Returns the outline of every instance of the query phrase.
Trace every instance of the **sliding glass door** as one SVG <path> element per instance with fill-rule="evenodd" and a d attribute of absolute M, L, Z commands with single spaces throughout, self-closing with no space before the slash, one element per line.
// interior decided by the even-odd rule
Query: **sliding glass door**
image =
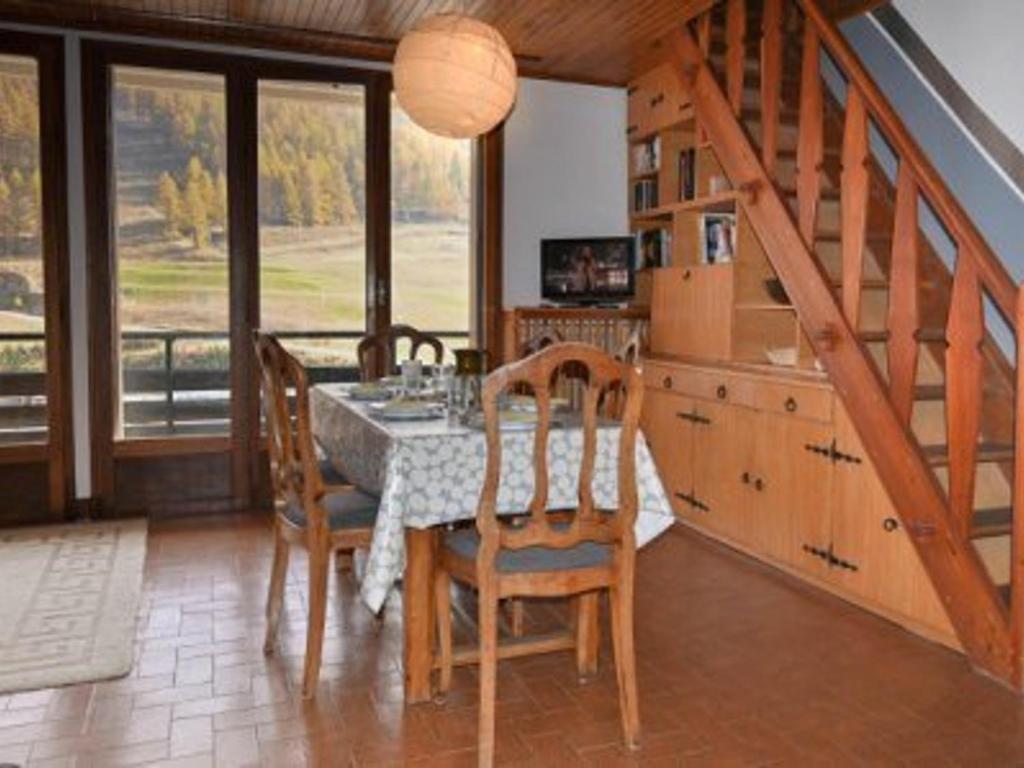
<path fill-rule="evenodd" d="M 408 324 L 441 336 L 447 348 L 467 345 L 472 321 L 473 273 L 474 176 L 473 141 L 443 138 L 429 133 L 412 122 L 392 96 L 391 105 L 391 318 L 394 323 Z"/>
<path fill-rule="evenodd" d="M 97 495 L 114 511 L 245 508 L 265 502 L 266 470 L 259 424 L 259 390 L 250 338 L 255 329 L 273 332 L 308 366 L 313 382 L 357 379 L 356 345 L 362 336 L 393 323 L 408 323 L 442 336 L 450 348 L 466 344 L 473 323 L 473 149 L 471 143 L 440 140 L 415 127 L 392 101 L 388 73 L 87 41 L 83 42 L 83 74 L 88 93 L 85 135 L 89 219 L 93 478 Z"/>
<path fill-rule="evenodd" d="M 66 510 L 70 492 L 70 415 L 68 409 L 68 367 L 66 351 L 66 235 L 64 150 L 63 143 L 62 42 L 57 38 L 7 33 L 0 41 L 0 486 L 5 489 L 0 507 L 0 524 L 59 518 Z"/>
<path fill-rule="evenodd" d="M 261 79 L 258 85 L 259 291 L 260 326 L 277 334 L 310 369 L 315 381 L 353 378 L 356 365 L 355 346 L 367 328 L 366 276 L 367 272 L 366 115 L 366 89 L 362 84 Z"/>
<path fill-rule="evenodd" d="M 230 432 L 229 306 L 225 80 L 224 76 L 176 70 L 114 66 L 112 73 L 112 149 L 114 212 L 116 224 L 114 275 L 118 350 L 113 361 L 119 394 L 115 404 L 115 438 L 226 435 Z"/>

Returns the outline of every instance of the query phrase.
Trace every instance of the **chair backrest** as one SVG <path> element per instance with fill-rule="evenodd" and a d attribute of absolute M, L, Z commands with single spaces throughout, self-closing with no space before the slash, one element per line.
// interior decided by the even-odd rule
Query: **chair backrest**
<path fill-rule="evenodd" d="M 256 333 L 255 338 L 256 353 L 263 373 L 264 411 L 266 416 L 271 465 L 271 475 L 275 498 L 282 505 L 298 505 L 306 511 L 307 532 L 326 531 L 327 524 L 326 515 L 320 503 L 325 491 L 311 426 L 308 376 L 304 366 L 271 335 Z M 294 391 L 294 422 L 288 400 L 288 390 Z"/>
<path fill-rule="evenodd" d="M 283 349 L 276 337 L 257 331 L 252 332 L 255 355 L 259 365 L 263 412 L 267 434 L 271 485 L 276 507 L 284 503 L 284 481 L 282 475 L 288 463 L 286 457 L 294 455 L 294 447 L 290 415 L 281 365 L 281 355 Z"/>
<path fill-rule="evenodd" d="M 635 474 L 635 448 L 643 396 L 642 380 L 635 367 L 620 362 L 592 345 L 572 342 L 552 345 L 526 359 L 508 364 L 489 375 L 483 386 L 483 405 L 487 447 L 486 472 L 477 515 L 477 527 L 482 538 L 481 558 L 493 558 L 500 548 L 516 549 L 537 545 L 561 548 L 573 546 L 583 541 L 634 543 L 633 530 L 638 505 Z M 578 505 L 570 523 L 554 523 L 547 512 L 549 481 L 547 449 L 551 427 L 551 382 L 556 372 L 568 367 L 585 372 L 582 406 L 582 450 L 578 486 Z M 499 395 L 521 385 L 528 385 L 536 400 L 538 421 L 534 437 L 534 493 L 525 522 L 521 517 L 515 525 L 505 525 L 497 518 L 497 501 L 501 469 L 501 438 L 499 422 Z M 614 387 L 621 387 L 624 397 L 619 433 L 617 475 L 618 509 L 608 510 L 595 508 L 592 487 L 598 443 L 598 410 L 603 393 Z"/>
<path fill-rule="evenodd" d="M 523 359 L 551 345 L 564 341 L 562 334 L 555 328 L 547 327 L 540 332 L 525 341 L 522 345 L 519 351 L 518 358 Z"/>
<path fill-rule="evenodd" d="M 386 368 L 389 373 L 395 363 L 396 350 L 399 340 L 408 338 L 410 342 L 410 358 L 416 358 L 420 349 L 425 346 L 431 348 L 434 353 L 434 363 L 442 363 L 444 348 L 440 339 L 408 325 L 397 324 L 377 334 L 370 334 L 362 338 L 357 347 L 357 356 L 362 381 L 372 380 L 378 374 L 375 368 L 382 358 L 386 363 Z"/>
<path fill-rule="evenodd" d="M 615 358 L 620 361 L 632 364 L 636 364 L 640 359 L 645 348 L 645 340 L 642 325 L 638 323 L 634 325 L 628 336 L 619 348 L 615 351 Z"/>

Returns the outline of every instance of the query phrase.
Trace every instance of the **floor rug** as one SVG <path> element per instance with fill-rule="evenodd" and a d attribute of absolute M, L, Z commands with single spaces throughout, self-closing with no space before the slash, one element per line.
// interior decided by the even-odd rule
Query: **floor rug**
<path fill-rule="evenodd" d="M 132 667 L 136 619 L 142 585 L 147 533 L 146 520 L 116 521 L 0 530 L 0 693 L 4 693 L 101 680 L 125 675 Z"/>

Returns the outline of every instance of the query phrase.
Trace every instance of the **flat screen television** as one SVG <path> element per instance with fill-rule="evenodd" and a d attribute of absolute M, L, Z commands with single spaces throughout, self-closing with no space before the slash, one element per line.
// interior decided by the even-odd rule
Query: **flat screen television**
<path fill-rule="evenodd" d="M 612 237 L 561 239 L 545 239 L 541 241 L 541 295 L 546 301 L 570 304 L 587 304 L 618 303 L 631 299 L 634 292 L 635 241 L 633 237 Z"/>

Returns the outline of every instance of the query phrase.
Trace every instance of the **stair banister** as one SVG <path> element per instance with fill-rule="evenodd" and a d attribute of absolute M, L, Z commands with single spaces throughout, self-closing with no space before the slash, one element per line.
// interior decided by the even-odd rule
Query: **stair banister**
<path fill-rule="evenodd" d="M 813 25 L 832 59 L 845 76 L 850 86 L 857 89 L 876 124 L 902 162 L 908 162 L 914 173 L 918 186 L 937 216 L 957 243 L 961 253 L 968 253 L 977 260 L 980 279 L 1006 321 L 1016 330 L 1017 287 L 1000 259 L 994 254 L 969 217 L 949 190 L 942 178 L 911 135 L 903 122 L 833 22 L 826 17 L 815 0 L 795 0 Z"/>

